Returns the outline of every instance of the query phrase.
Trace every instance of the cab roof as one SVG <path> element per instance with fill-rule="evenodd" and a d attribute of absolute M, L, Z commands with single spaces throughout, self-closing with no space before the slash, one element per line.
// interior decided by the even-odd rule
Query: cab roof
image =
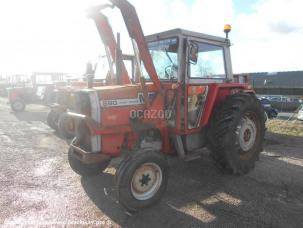
<path fill-rule="evenodd" d="M 206 34 L 202 33 L 196 32 L 191 31 L 178 28 L 177 28 L 175 29 L 174 29 L 158 33 L 145 36 L 145 38 L 147 42 L 156 40 L 157 39 L 166 38 L 176 36 L 181 36 L 199 38 L 214 41 L 225 43 L 227 43 L 227 40 L 224 38 L 216 36 Z"/>

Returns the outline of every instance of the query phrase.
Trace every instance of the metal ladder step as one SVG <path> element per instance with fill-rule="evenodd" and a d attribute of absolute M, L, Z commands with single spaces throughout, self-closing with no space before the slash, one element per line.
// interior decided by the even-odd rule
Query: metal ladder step
<path fill-rule="evenodd" d="M 192 152 L 183 157 L 182 159 L 187 162 L 190 161 L 201 158 L 203 155 L 208 154 L 208 149 L 204 148 L 202 149 L 197 150 L 199 151 L 193 152 Z"/>

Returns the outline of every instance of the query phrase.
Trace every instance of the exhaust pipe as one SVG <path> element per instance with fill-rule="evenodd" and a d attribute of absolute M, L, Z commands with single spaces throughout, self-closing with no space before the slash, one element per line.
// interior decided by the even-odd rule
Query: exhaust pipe
<path fill-rule="evenodd" d="M 116 57 L 115 61 L 116 63 L 116 75 L 117 83 L 118 85 L 122 85 L 122 65 L 123 63 L 121 47 L 120 40 L 120 33 L 117 33 L 117 41 L 116 54 L 115 58 Z"/>
<path fill-rule="evenodd" d="M 88 88 L 92 88 L 93 86 L 94 72 L 93 67 L 91 62 L 88 62 L 86 65 L 86 74 L 85 74 L 87 78 L 87 86 Z"/>

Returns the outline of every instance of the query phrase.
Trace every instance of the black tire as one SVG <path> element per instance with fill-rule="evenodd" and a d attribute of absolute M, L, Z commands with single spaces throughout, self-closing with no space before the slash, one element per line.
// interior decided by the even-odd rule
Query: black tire
<path fill-rule="evenodd" d="M 263 149 L 263 144 L 265 129 L 265 119 L 264 110 L 259 100 L 255 96 L 254 94 L 242 93 L 229 96 L 216 108 L 210 123 L 210 127 L 208 137 L 209 147 L 212 156 L 222 170 L 227 173 L 237 175 L 246 174 L 254 167 L 256 159 L 257 161 L 260 153 Z M 243 130 L 242 124 L 246 121 L 249 123 L 247 128 Z"/>
<path fill-rule="evenodd" d="M 58 130 L 58 124 L 60 113 L 59 111 L 55 109 L 51 109 L 48 113 L 47 118 L 47 123 L 52 129 L 57 130 Z"/>
<path fill-rule="evenodd" d="M 69 164 L 73 171 L 81 176 L 95 176 L 101 174 L 108 166 L 110 162 L 110 160 L 95 164 L 86 164 L 80 161 L 74 154 L 72 147 L 70 147 L 68 153 L 68 158 Z"/>
<path fill-rule="evenodd" d="M 278 113 L 274 110 L 273 109 L 270 113 L 270 117 L 268 118 L 272 119 L 276 118 L 278 115 Z"/>
<path fill-rule="evenodd" d="M 75 135 L 74 131 L 75 127 L 75 124 L 73 119 L 66 114 L 68 113 L 62 113 L 59 118 L 58 123 L 58 130 L 61 136 L 67 139 L 72 139 Z"/>
<path fill-rule="evenodd" d="M 17 99 L 11 102 L 11 107 L 14 112 L 23 112 L 25 109 L 26 105 L 24 101 L 20 99 Z"/>
<path fill-rule="evenodd" d="M 166 189 L 168 178 L 168 162 L 165 156 L 159 152 L 154 151 L 151 149 L 145 149 L 145 150 L 133 152 L 133 153 L 122 161 L 116 173 L 116 182 L 117 194 L 120 204 L 128 210 L 134 212 L 141 209 L 151 206 L 160 201 L 160 200 Z M 152 165 L 156 167 L 162 171 L 158 173 L 161 177 L 160 180 L 151 196 L 144 199 L 136 197 L 132 185 L 132 181 L 134 177 L 135 172 L 144 166 Z M 143 172 L 142 178 L 138 181 L 141 181 L 141 187 L 145 184 L 148 185 L 148 182 L 152 180 L 149 173 L 145 174 Z M 143 183 L 143 178 L 148 178 L 147 183 Z"/>

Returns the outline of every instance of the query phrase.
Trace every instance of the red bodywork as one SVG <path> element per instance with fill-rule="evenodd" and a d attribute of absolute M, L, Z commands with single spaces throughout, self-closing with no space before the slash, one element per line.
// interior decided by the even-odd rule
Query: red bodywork
<path fill-rule="evenodd" d="M 37 94 L 37 87 L 12 87 L 14 88 L 9 88 L 8 99 L 10 103 L 12 103 L 17 100 L 21 100 L 25 102 L 26 103 L 39 103 L 44 102 L 41 97 L 40 98 Z M 52 85 L 38 85 L 45 88 L 44 96 L 46 97 L 48 93 L 49 94 L 53 92 L 55 88 L 55 85 L 51 84 Z"/>
<path fill-rule="evenodd" d="M 147 109 L 144 104 L 121 107 L 102 107 L 101 116 L 101 126 L 97 124 L 90 118 L 86 116 L 86 123 L 90 130 L 92 135 L 101 135 L 102 153 L 112 156 L 119 156 L 123 142 L 127 141 L 128 150 L 134 147 L 140 133 L 135 131 L 134 130 L 130 123 L 130 114 L 134 111 L 143 110 L 148 113 L 155 113 L 165 110 L 165 103 L 162 95 L 156 91 L 155 85 L 151 83 L 147 83 L 146 87 L 148 92 L 155 92 L 156 94 L 150 105 Z M 146 124 L 151 125 L 153 129 L 158 129 L 161 135 L 163 142 L 163 153 L 173 153 L 169 136 L 173 134 L 176 135 L 186 135 L 201 131 L 201 129 L 207 126 L 215 106 L 229 95 L 240 90 L 243 91 L 252 92 L 246 85 L 240 84 L 208 84 L 208 93 L 205 105 L 206 108 L 201 118 L 199 127 L 194 129 L 189 129 L 181 124 L 180 110 L 187 110 L 187 105 L 183 106 L 181 104 L 182 87 L 172 83 L 161 84 L 165 93 L 169 93 L 174 86 L 177 95 L 176 120 L 176 125 L 173 129 L 167 125 L 167 121 L 163 118 L 153 118 L 153 116 L 147 116 L 139 120 L 140 124 Z M 96 88 L 98 92 L 100 101 L 105 100 L 131 99 L 135 98 L 142 92 L 140 83 L 139 84 L 131 85 Z M 185 112 L 184 118 L 184 122 L 187 123 L 187 112 Z M 191 87 L 188 84 L 186 88 Z"/>

